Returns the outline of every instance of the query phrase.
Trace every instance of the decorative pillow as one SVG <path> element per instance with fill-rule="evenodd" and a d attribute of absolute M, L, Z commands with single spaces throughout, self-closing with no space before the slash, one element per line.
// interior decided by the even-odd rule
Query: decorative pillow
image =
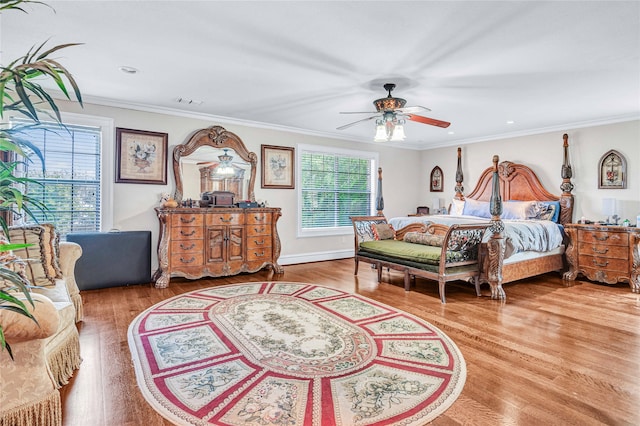
<path fill-rule="evenodd" d="M 509 201 L 503 204 L 503 211 L 501 215 L 501 219 L 522 220 L 533 218 L 539 213 L 539 209 L 538 202 L 534 201 Z"/>
<path fill-rule="evenodd" d="M 47 275 L 54 276 L 59 279 L 62 278 L 62 271 L 58 261 L 59 257 L 60 250 L 59 246 L 60 240 L 60 236 L 56 229 L 54 225 L 50 223 L 43 223 L 39 225 L 44 228 L 46 233 L 45 238 L 49 240 L 51 249 L 52 257 L 47 265 Z"/>
<path fill-rule="evenodd" d="M 24 260 L 26 264 L 25 272 L 26 276 L 32 285 L 41 286 L 50 286 L 55 285 L 55 281 L 58 277 L 56 271 L 61 270 L 57 261 L 57 256 L 54 251 L 55 243 L 52 239 L 52 234 L 49 228 L 41 225 L 31 225 L 25 226 L 9 227 L 9 235 L 11 243 L 20 244 L 29 244 L 31 246 L 21 249 L 14 250 L 14 254 Z"/>
<path fill-rule="evenodd" d="M 464 206 L 462 214 L 465 215 L 474 216 L 484 218 L 491 218 L 490 207 L 490 202 L 486 201 L 479 201 L 471 199 L 467 199 L 464 203 Z"/>
<path fill-rule="evenodd" d="M 395 239 L 395 231 L 392 226 L 392 225 L 384 223 L 378 224 L 374 223 L 372 226 L 372 231 L 375 239 L 378 240 Z"/>
<path fill-rule="evenodd" d="M 538 216 L 534 219 L 549 220 L 557 223 L 559 219 L 560 209 L 560 201 L 550 201 L 548 202 L 539 202 L 540 210 Z"/>
<path fill-rule="evenodd" d="M 404 239 L 405 242 L 421 244 L 425 245 L 438 247 L 442 247 L 444 238 L 444 236 L 436 235 L 427 233 L 417 232 L 409 232 L 405 234 Z"/>
<path fill-rule="evenodd" d="M 454 198 L 450 207 L 450 214 L 453 215 L 459 216 L 463 214 L 465 204 L 465 200 L 461 200 L 457 199 Z"/>
<path fill-rule="evenodd" d="M 0 263 L 2 267 L 14 272 L 24 280 L 26 285 L 28 281 L 25 275 L 25 262 L 20 258 L 14 254 L 12 250 L 0 250 Z M 0 289 L 14 287 L 14 283 L 4 278 L 0 277 Z M 0 246 L 4 246 L 10 244 L 4 235 L 0 235 Z"/>

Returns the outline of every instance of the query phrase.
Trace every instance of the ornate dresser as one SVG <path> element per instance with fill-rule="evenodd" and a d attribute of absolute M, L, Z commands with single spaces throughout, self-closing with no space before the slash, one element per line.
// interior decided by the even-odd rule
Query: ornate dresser
<path fill-rule="evenodd" d="M 570 239 L 566 252 L 569 269 L 565 274 L 563 278 L 574 281 L 578 273 L 585 275 L 588 279 L 609 284 L 614 284 L 621 281 L 629 283 L 633 292 L 640 293 L 640 245 L 640 229 L 631 227 L 590 224 L 565 224 L 566 232 Z"/>
<path fill-rule="evenodd" d="M 281 208 L 253 207 L 241 208 L 234 205 L 248 206 L 256 205 L 254 190 L 258 155 L 249 151 L 239 137 L 219 126 L 212 126 L 195 132 L 185 144 L 177 145 L 173 151 L 173 167 L 176 186 L 175 199 L 179 205 L 196 205 L 196 207 L 155 208 L 160 224 L 160 234 L 158 244 L 158 268 L 153 277 L 157 288 L 167 287 L 172 276 L 179 276 L 192 279 L 233 275 L 244 272 L 256 272 L 268 266 L 278 273 L 282 273 L 283 269 L 277 262 L 280 255 L 281 247 L 276 225 L 281 213 Z M 233 198 L 233 202 L 224 201 L 224 205 L 197 207 L 204 195 L 224 188 Z"/>
<path fill-rule="evenodd" d="M 243 272 L 256 272 L 266 267 L 271 267 L 277 274 L 284 271 L 277 262 L 281 248 L 276 226 L 277 221 L 281 215 L 280 208 L 176 208 L 172 209 L 158 208 L 156 210 L 160 223 L 160 234 L 158 248 L 158 257 L 159 267 L 154 276 L 156 288 L 167 287 L 171 276 L 180 276 L 192 279 L 233 275 Z"/>

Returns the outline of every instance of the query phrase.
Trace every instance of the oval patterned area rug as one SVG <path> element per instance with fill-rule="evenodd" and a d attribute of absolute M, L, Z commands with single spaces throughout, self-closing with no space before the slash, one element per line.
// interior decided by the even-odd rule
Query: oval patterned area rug
<path fill-rule="evenodd" d="M 317 285 L 289 282 L 257 282 L 220 286 L 186 293 L 156 304 L 139 315 L 129 326 L 128 337 L 138 384 L 146 400 L 161 414 L 172 422 L 185 425 L 311 425 L 315 426 L 346 425 L 423 425 L 444 412 L 461 393 L 466 377 L 466 366 L 460 350 L 444 333 L 422 319 L 359 295 Z"/>

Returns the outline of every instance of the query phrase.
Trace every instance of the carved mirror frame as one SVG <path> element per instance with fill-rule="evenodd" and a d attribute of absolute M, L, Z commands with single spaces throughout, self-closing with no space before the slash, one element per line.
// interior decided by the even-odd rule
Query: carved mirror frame
<path fill-rule="evenodd" d="M 245 161 L 251 166 L 251 170 L 248 188 L 248 197 L 250 201 L 255 201 L 255 194 L 254 189 L 258 159 L 256 153 L 248 151 L 241 139 L 235 134 L 226 130 L 220 126 L 213 126 L 196 131 L 186 143 L 175 146 L 173 152 L 173 168 L 176 187 L 174 199 L 179 202 L 182 201 L 183 187 L 182 176 L 180 166 L 180 159 L 193 154 L 199 147 L 208 146 L 221 149 L 226 148 L 233 149 L 237 155 Z"/>

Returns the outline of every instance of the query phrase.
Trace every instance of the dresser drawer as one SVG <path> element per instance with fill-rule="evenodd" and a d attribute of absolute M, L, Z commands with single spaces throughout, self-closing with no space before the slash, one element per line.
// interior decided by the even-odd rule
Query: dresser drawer
<path fill-rule="evenodd" d="M 247 224 L 252 224 L 250 225 L 259 224 L 270 224 L 271 222 L 271 213 L 267 213 L 258 212 L 254 213 L 247 213 Z"/>
<path fill-rule="evenodd" d="M 181 227 L 185 226 L 196 227 L 203 225 L 203 220 L 204 214 L 186 213 L 182 213 L 180 214 L 176 214 L 172 216 L 173 227 Z"/>
<path fill-rule="evenodd" d="M 598 245 L 608 244 L 615 245 L 619 245 L 628 246 L 628 233 L 612 232 L 600 231 L 578 230 L 578 241 L 583 242 L 592 243 Z"/>
<path fill-rule="evenodd" d="M 244 225 L 244 215 L 241 213 L 211 213 L 207 214 L 206 223 L 207 226 L 232 225 Z"/>
<path fill-rule="evenodd" d="M 181 240 L 171 241 L 171 253 L 201 253 L 203 249 L 203 239 L 188 239 L 186 240 Z"/>
<path fill-rule="evenodd" d="M 204 264 L 203 260 L 204 256 L 202 252 L 198 253 L 172 253 L 171 258 L 171 268 L 178 268 L 188 266 L 200 266 Z"/>
<path fill-rule="evenodd" d="M 171 239 L 174 240 L 188 240 L 186 239 L 192 240 L 203 239 L 203 227 L 197 227 L 181 226 L 179 227 L 175 227 L 171 229 Z"/>
<path fill-rule="evenodd" d="M 254 224 L 252 225 L 247 225 L 247 235 L 249 236 L 270 235 L 271 233 L 271 226 L 269 225 L 264 225 Z"/>
<path fill-rule="evenodd" d="M 271 246 L 271 237 L 267 235 L 265 235 L 261 236 L 251 237 L 247 238 L 247 247 L 249 250 L 258 248 L 269 247 Z"/>
<path fill-rule="evenodd" d="M 256 260 L 267 261 L 271 260 L 272 254 L 272 247 L 259 247 L 261 248 L 247 249 L 247 261 L 251 262 Z"/>
<path fill-rule="evenodd" d="M 579 242 L 578 249 L 581 255 L 597 256 L 611 258 L 624 259 L 628 259 L 629 251 L 627 246 L 610 245 L 600 244 L 601 245 L 596 244 L 583 242 Z"/>
<path fill-rule="evenodd" d="M 629 263 L 627 259 L 617 259 L 605 257 L 587 256 L 589 255 L 579 254 L 579 263 L 580 267 L 596 268 L 597 269 L 609 271 L 623 271 L 626 275 L 629 268 Z"/>

